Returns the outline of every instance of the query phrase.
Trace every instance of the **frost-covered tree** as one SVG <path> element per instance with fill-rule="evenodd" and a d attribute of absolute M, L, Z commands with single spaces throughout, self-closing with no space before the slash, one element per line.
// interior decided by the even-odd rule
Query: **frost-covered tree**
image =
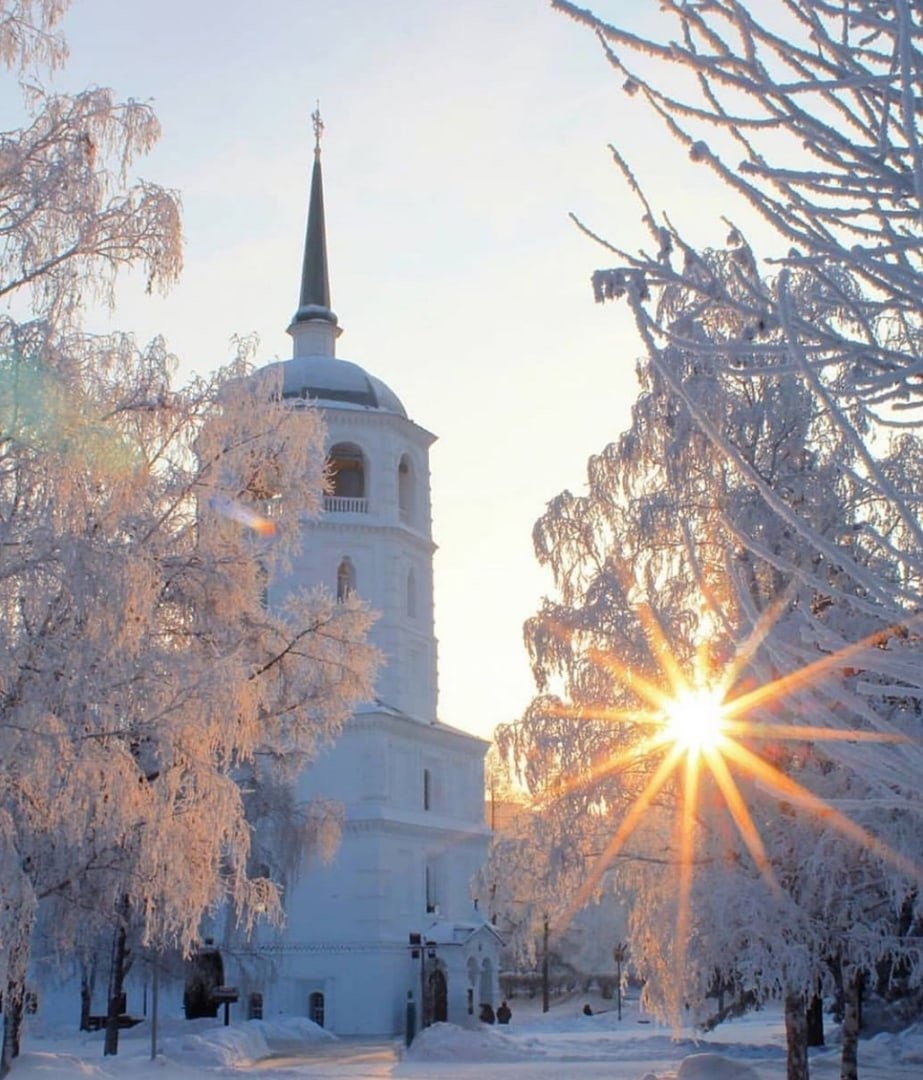
<path fill-rule="evenodd" d="M 918 564 L 922 535 L 910 486 L 880 471 L 875 452 L 881 427 L 916 426 L 919 405 L 921 234 L 923 171 L 919 134 L 921 12 L 906 0 L 854 3 L 849 0 L 780 0 L 755 12 L 735 0 L 718 0 L 703 7 L 669 0 L 662 8 L 663 40 L 648 40 L 562 0 L 552 5 L 594 29 L 628 96 L 648 106 L 688 151 L 694 168 L 711 168 L 778 237 L 780 250 L 771 253 L 772 289 L 758 295 L 733 297 L 741 318 L 741 348 L 758 339 L 760 350 L 795 368 L 856 451 L 869 489 L 890 500 L 902 519 L 900 545 L 869 533 L 887 558 Z M 597 299 L 627 298 L 652 357 L 668 343 L 648 298 L 678 280 L 696 287 L 696 253 L 645 205 L 645 218 L 655 242 L 653 252 L 626 253 L 611 245 L 622 265 L 594 277 Z M 717 364 L 734 367 L 734 342 L 714 357 Z M 682 346 L 688 321 L 673 327 L 670 342 Z M 636 180 L 615 148 L 616 162 L 634 187 Z M 721 289 L 721 282 L 704 278 L 702 286 Z"/>
<path fill-rule="evenodd" d="M 152 286 L 172 282 L 182 262 L 176 194 L 143 182 L 127 183 L 128 168 L 156 139 L 157 122 L 147 106 L 118 104 L 104 89 L 61 98 L 28 89 L 29 124 L 0 136 L 0 578 L 0 969 L 5 1035 L 1 1073 L 15 1054 L 31 937 L 40 904 L 61 948 L 108 927 L 122 957 L 132 941 L 154 948 L 191 948 L 203 915 L 227 903 L 244 925 L 279 912 L 278 884 L 253 863 L 245 797 L 282 788 L 370 692 L 376 653 L 364 643 L 371 615 L 356 602 L 338 603 L 322 591 L 293 594 L 279 611 L 266 608 L 266 588 L 299 542 L 301 516 L 317 511 L 325 477 L 322 424 L 311 410 L 290 410 L 282 403 L 277 374 L 253 372 L 244 355 L 213 377 L 174 388 L 174 359 L 159 339 L 140 349 L 129 335 L 90 336 L 80 329 L 86 300 L 110 300 L 117 271 L 140 266 Z M 65 48 L 53 29 L 66 4 L 58 0 L 15 0 L 0 7 L 0 58 L 13 65 L 61 61 Z M 110 1021 L 124 965 L 119 962 L 110 994 Z M 114 1049 L 117 1027 L 110 1023 L 106 1049 Z"/>
<path fill-rule="evenodd" d="M 552 565 L 560 594 L 526 628 L 542 690 L 516 735 L 529 784 L 552 792 L 555 813 L 613 814 L 618 846 L 647 901 L 634 932 L 664 993 L 684 955 L 704 978 L 716 946 L 736 925 L 741 955 L 760 956 L 760 972 L 786 1000 L 792 1025 L 826 950 L 854 972 L 868 970 L 873 957 L 908 950 L 904 962 L 919 975 L 919 959 L 900 933 L 916 900 L 913 830 L 919 816 L 917 748 L 831 741 L 753 743 L 738 760 L 760 748 L 774 784 L 738 778 L 737 812 L 727 779 L 712 772 L 698 794 L 740 825 L 747 805 L 764 830 L 726 830 L 703 811 L 675 833 L 673 803 L 696 778 L 661 779 L 642 816 L 631 810 L 661 768 L 648 740 L 638 737 L 638 692 L 644 678 L 670 682 L 675 669 L 737 672 L 738 694 L 784 676 L 773 699 L 750 696 L 775 722 L 919 736 L 919 598 L 923 548 L 919 516 L 920 446 L 910 430 L 917 424 L 921 290 L 920 9 L 903 1 L 785 0 L 758 8 L 731 0 L 696 5 L 667 0 L 650 24 L 664 36 L 647 39 L 617 18 L 608 21 L 563 0 L 552 5 L 593 29 L 628 95 L 647 106 L 699 167 L 711 167 L 779 237 L 777 256 L 761 273 L 736 228 L 721 256 L 696 250 L 651 210 L 618 149 L 614 160 L 641 201 L 654 248 L 635 253 L 604 242 L 619 264 L 593 278 L 597 300 L 624 299 L 633 312 L 646 355 L 632 430 L 590 464 L 588 496 L 554 499 L 536 531 L 538 556 Z M 676 878 L 637 858 L 670 846 L 688 854 L 685 885 L 708 901 L 686 912 L 672 964 L 659 946 L 665 909 L 676 904 Z M 716 918 L 716 873 L 742 901 L 722 909 L 743 919 Z M 802 1036 L 790 1031 L 790 1076 L 806 1076 Z M 827 873 L 804 876 L 808 848 L 825 852 Z M 844 1037 L 844 1076 L 855 1075 L 854 1040 Z M 762 945 L 745 931 L 766 928 Z M 836 903 L 835 880 L 849 902 Z"/>
<path fill-rule="evenodd" d="M 525 627 L 540 693 L 521 723 L 502 733 L 559 839 L 560 850 L 591 850 L 592 836 L 617 838 L 595 844 L 603 856 L 570 906 L 577 909 L 618 859 L 617 886 L 633 895 L 632 952 L 651 1004 L 675 1015 L 684 1002 L 701 1006 L 716 978 L 748 992 L 785 998 L 794 1024 L 819 980 L 831 986 L 830 957 L 864 973 L 898 952 L 917 965 L 913 947 L 896 933 L 902 910 L 916 898 L 910 858 L 920 854 L 905 812 L 916 810 L 913 758 L 872 743 L 917 731 L 920 723 L 911 682 L 918 632 L 894 628 L 895 615 L 913 620 L 899 602 L 877 605 L 867 593 L 869 579 L 882 589 L 897 576 L 864 539 L 866 525 L 893 533 L 901 518 L 885 498 L 873 499 L 857 478 L 857 455 L 830 413 L 792 369 L 746 340 L 733 297 L 766 293 L 750 251 L 736 240 L 730 250 L 700 254 L 694 271 L 659 294 L 656 317 L 668 335 L 678 322 L 687 339 L 638 366 L 642 389 L 628 432 L 590 462 L 586 495 L 558 495 L 535 528 L 536 552 L 552 568 L 559 593 Z M 652 738 L 663 722 L 645 689 L 701 679 L 724 684 L 728 698 L 752 696 L 741 753 L 712 758 L 700 775 L 664 772 L 672 745 Z M 923 445 L 905 433 L 881 467 L 919 474 Z M 825 874 L 805 874 L 809 851 L 823 851 L 832 863 Z M 856 887 L 814 895 L 815 884 L 847 880 Z M 786 508 L 785 515 L 767 510 L 764 489 Z M 764 723 L 773 724 L 771 742 L 754 741 Z M 736 350 L 732 366 L 717 361 L 726 346 Z M 775 682 L 776 690 L 763 701 L 755 687 Z M 851 742 L 836 742 L 834 728 L 848 728 Z M 848 802 L 852 821 L 833 808 Z M 756 748 L 767 769 L 752 765 Z M 875 929 L 858 935 L 853 922 Z"/>

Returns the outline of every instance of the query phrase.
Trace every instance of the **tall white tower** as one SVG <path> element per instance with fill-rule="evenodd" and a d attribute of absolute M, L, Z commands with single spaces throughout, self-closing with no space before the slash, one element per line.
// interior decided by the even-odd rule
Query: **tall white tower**
<path fill-rule="evenodd" d="M 379 703 L 427 723 L 436 720 L 436 646 L 433 617 L 431 510 L 428 451 L 435 437 L 408 419 L 404 406 L 392 390 L 357 364 L 336 357 L 336 341 L 342 331 L 330 306 L 320 149 L 316 146 L 299 305 L 287 332 L 293 337 L 293 358 L 283 363 L 283 396 L 291 401 L 313 401 L 322 407 L 328 430 L 329 457 L 334 471 L 332 492 L 326 498 L 323 518 L 306 526 L 306 541 L 292 577 L 299 583 L 322 583 L 338 593 L 356 592 L 380 614 L 372 637 L 387 659 L 376 686 Z"/>
<path fill-rule="evenodd" d="M 295 408 L 300 400 L 323 410 L 333 481 L 320 519 L 304 521 L 304 542 L 289 577 L 272 585 L 271 602 L 293 586 L 322 584 L 341 597 L 355 592 L 380 614 L 371 636 L 384 655 L 373 701 L 360 706 L 334 747 L 303 773 L 298 787 L 301 800 L 334 799 L 344 805 L 345 821 L 340 849 L 331 865 L 308 865 L 285 899 L 287 928 L 264 948 L 275 953 L 275 977 L 263 989 L 269 1010 L 306 1015 L 339 1033 L 392 1034 L 404 1029 L 409 994 L 419 1018 L 475 1022 L 481 1002 L 495 1003 L 498 937 L 474 909 L 469 883 L 485 858 L 489 833 L 484 823 L 483 741 L 437 721 L 436 642 L 434 632 L 429 450 L 435 436 L 409 419 L 400 399 L 386 384 L 355 363 L 337 357 L 338 320 L 330 305 L 319 137 L 322 126 L 315 113 L 316 142 L 299 306 L 288 329 L 294 343 L 292 359 L 282 363 L 283 394 Z"/>

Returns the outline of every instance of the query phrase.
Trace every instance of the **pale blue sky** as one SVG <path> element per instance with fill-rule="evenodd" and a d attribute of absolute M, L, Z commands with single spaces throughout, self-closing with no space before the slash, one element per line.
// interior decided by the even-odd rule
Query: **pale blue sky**
<path fill-rule="evenodd" d="M 594 306 L 588 280 L 594 269 L 611 261 L 569 223 L 569 210 L 621 245 L 643 242 L 637 211 L 610 163 L 606 143 L 616 141 L 636 162 L 657 207 L 666 205 L 702 238 L 720 242 L 726 231 L 704 174 L 693 172 L 610 71 L 594 38 L 539 0 L 267 0 L 76 0 L 64 24 L 72 55 L 59 86 L 111 85 L 121 96 L 152 100 L 164 127 L 163 141 L 138 172 L 182 191 L 187 245 L 183 282 L 165 299 L 145 297 L 140 288 L 124 288 L 113 324 L 146 338 L 163 332 L 187 370 L 209 370 L 226 358 L 231 334 L 258 331 L 265 360 L 291 355 L 285 328 L 296 306 L 311 156 L 310 113 L 319 97 L 326 126 L 324 168 L 332 301 L 344 330 L 337 350 L 391 384 L 415 421 L 440 436 L 431 458 L 436 555 L 436 623 L 440 646 L 440 717 L 482 735 L 523 712 L 532 690 L 520 629 L 551 580 L 533 562 L 530 529 L 547 501 L 564 487 L 582 488 L 586 460 L 627 425 L 639 347 L 624 309 Z M 625 9 L 628 0 L 603 0 L 599 8 Z"/>

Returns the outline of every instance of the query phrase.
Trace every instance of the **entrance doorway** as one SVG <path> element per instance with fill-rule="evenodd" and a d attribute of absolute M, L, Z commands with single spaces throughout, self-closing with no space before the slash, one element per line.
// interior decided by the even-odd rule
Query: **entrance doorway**
<path fill-rule="evenodd" d="M 436 968 L 429 974 L 428 985 L 428 994 L 430 1009 L 431 1022 L 447 1022 L 447 979 L 441 968 Z"/>
<path fill-rule="evenodd" d="M 310 1019 L 320 1027 L 324 1027 L 325 1019 L 325 1001 L 324 994 L 318 990 L 310 994 L 308 1015 Z"/>

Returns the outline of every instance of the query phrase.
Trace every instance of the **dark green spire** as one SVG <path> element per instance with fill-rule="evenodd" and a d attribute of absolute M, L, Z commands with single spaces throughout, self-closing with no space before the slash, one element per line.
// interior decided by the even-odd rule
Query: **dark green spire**
<path fill-rule="evenodd" d="M 330 308 L 330 294 L 326 242 L 322 175 L 320 157 L 320 140 L 324 125 L 321 120 L 318 108 L 312 115 L 315 137 L 314 158 L 303 264 L 299 307 L 294 319 L 295 323 L 314 320 L 323 320 L 336 325 L 337 317 Z"/>

